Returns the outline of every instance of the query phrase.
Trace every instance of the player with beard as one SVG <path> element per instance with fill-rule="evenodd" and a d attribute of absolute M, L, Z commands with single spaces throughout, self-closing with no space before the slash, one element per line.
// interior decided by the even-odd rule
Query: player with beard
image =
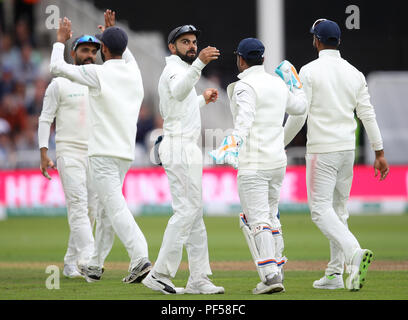
<path fill-rule="evenodd" d="M 42 111 L 39 120 L 38 134 L 41 157 L 41 172 L 47 179 L 52 180 L 47 171 L 49 167 L 56 169 L 55 165 L 47 153 L 51 125 L 56 118 L 56 160 L 59 173 L 65 195 L 70 232 L 67 251 L 64 260 L 64 267 L 63 274 L 69 278 L 82 277 L 76 264 L 85 264 L 89 260 L 94 248 L 94 240 L 92 228 L 96 213 L 97 198 L 95 193 L 90 186 L 87 154 L 88 146 L 88 110 L 89 106 L 88 95 L 88 87 L 73 82 L 63 77 L 55 77 L 47 88 L 44 98 Z M 71 49 L 71 56 L 75 65 L 95 64 L 96 56 L 100 46 L 100 41 L 91 35 L 82 35 L 73 41 Z"/>
<path fill-rule="evenodd" d="M 142 283 L 150 289 L 167 294 L 189 293 L 194 294 L 211 294 L 224 293 L 224 288 L 215 286 L 208 277 L 211 273 L 209 259 L 206 228 L 203 219 L 202 190 L 202 153 L 197 143 L 201 130 L 200 107 L 217 100 L 218 90 L 211 88 L 207 89 L 198 97 L 194 87 L 200 78 L 202 69 L 210 62 L 217 59 L 220 55 L 219 50 L 214 47 L 205 48 L 197 55 L 197 37 L 201 32 L 191 25 L 182 25 L 171 31 L 168 37 L 168 47 L 171 53 L 166 59 L 166 65 L 160 78 L 158 88 L 160 99 L 160 112 L 164 122 L 163 126 L 164 136 L 159 148 L 159 156 L 168 178 L 172 197 L 173 214 L 167 225 L 158 257 L 152 270 Z M 170 279 L 175 277 L 182 257 L 183 245 L 187 252 L 190 272 L 190 276 L 185 290 L 181 288 L 176 288 Z"/>

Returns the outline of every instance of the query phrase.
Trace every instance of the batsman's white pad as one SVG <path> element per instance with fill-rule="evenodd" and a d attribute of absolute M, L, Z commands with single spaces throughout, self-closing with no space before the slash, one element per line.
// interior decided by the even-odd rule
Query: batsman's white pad
<path fill-rule="evenodd" d="M 286 258 L 278 260 L 274 258 L 261 259 L 261 257 L 254 236 L 255 235 L 261 232 L 271 232 L 272 234 L 277 231 L 266 225 L 260 225 L 255 227 L 252 231 L 247 222 L 245 215 L 242 212 L 240 215 L 240 227 L 245 237 L 260 278 L 262 282 L 267 282 L 266 276 L 271 273 L 271 268 L 276 269 L 275 272 L 279 272 L 280 268 L 286 261 Z M 279 269 L 274 268 L 276 265 Z M 275 245 L 272 242 L 271 245 Z M 275 247 L 272 248 L 275 249 Z"/>
<path fill-rule="evenodd" d="M 278 257 L 282 257 L 283 252 L 284 248 L 284 242 L 282 232 L 280 227 L 274 235 L 275 244 L 276 256 Z"/>

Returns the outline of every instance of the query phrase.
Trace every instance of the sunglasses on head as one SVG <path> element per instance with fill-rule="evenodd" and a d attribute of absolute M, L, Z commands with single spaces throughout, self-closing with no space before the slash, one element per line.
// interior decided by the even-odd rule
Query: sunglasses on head
<path fill-rule="evenodd" d="M 179 35 L 190 32 L 198 32 L 198 31 L 195 26 L 191 25 L 183 25 L 177 30 L 171 39 L 170 43 L 174 43 L 175 39 L 177 39 Z"/>
<path fill-rule="evenodd" d="M 98 50 L 100 46 L 100 42 L 96 37 L 89 35 L 83 35 L 75 41 L 73 45 L 72 50 L 75 51 L 78 46 L 79 45 L 83 43 L 93 43 L 97 44 Z"/>
<path fill-rule="evenodd" d="M 320 23 L 327 20 L 328 19 L 322 18 L 318 19 L 313 23 L 313 24 L 310 30 L 312 31 L 310 32 L 313 32 L 315 27 Z"/>

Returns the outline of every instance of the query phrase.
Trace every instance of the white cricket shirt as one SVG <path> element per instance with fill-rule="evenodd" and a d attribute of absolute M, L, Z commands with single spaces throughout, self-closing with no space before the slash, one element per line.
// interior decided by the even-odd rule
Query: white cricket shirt
<path fill-rule="evenodd" d="M 307 118 L 307 153 L 324 153 L 351 150 L 355 150 L 355 132 L 357 125 L 354 115 L 354 111 L 363 124 L 373 150 L 383 150 L 382 138 L 377 123 L 374 109 L 371 104 L 366 81 L 364 75 L 353 66 L 341 57 L 339 50 L 320 50 L 318 58 L 302 67 L 299 74 L 308 102 L 308 112 L 303 116 L 298 117 L 290 116 L 285 125 L 285 146 L 297 135 Z"/>
<path fill-rule="evenodd" d="M 198 96 L 194 87 L 200 78 L 202 70 L 206 65 L 198 58 L 190 65 L 182 60 L 178 55 L 172 55 L 166 58 L 166 65 L 159 80 L 158 89 L 160 100 L 160 113 L 163 119 L 163 131 L 165 136 L 177 136 L 185 138 L 197 139 L 201 132 L 201 124 L 200 107 L 205 106 L 205 100 L 202 95 Z"/>
<path fill-rule="evenodd" d="M 39 148 L 44 147 L 48 149 L 48 145 L 51 125 L 56 118 L 56 157 L 62 156 L 81 157 L 86 156 L 88 151 L 89 118 L 89 108 L 88 87 L 73 82 L 61 77 L 53 79 L 46 90 L 43 102 L 43 106 L 39 120 L 38 136 L 39 138 Z"/>
<path fill-rule="evenodd" d="M 286 166 L 287 162 L 286 154 L 284 150 L 284 137 L 283 124 L 285 112 L 295 115 L 305 114 L 307 102 L 303 90 L 295 90 L 295 93 L 291 93 L 282 79 L 266 72 L 263 65 L 257 65 L 249 68 L 238 75 L 241 80 L 231 84 L 227 88 L 234 125 L 233 133 L 241 137 L 244 142 L 239 154 L 239 169 L 262 170 L 270 170 Z"/>
<path fill-rule="evenodd" d="M 138 116 L 144 93 L 140 70 L 133 56 L 127 48 L 122 59 L 111 59 L 100 65 L 91 64 L 78 66 L 67 64 L 64 60 L 64 44 L 56 42 L 53 46 L 50 65 L 50 70 L 53 75 L 67 78 L 77 83 L 87 86 L 89 90 L 90 116 L 90 126 L 88 148 L 88 156 L 95 156 L 114 157 L 133 161 L 135 154 L 135 144 Z"/>

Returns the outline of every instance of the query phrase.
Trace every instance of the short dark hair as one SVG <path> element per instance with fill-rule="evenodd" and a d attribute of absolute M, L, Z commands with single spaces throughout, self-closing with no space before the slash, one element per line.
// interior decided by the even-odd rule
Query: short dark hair
<path fill-rule="evenodd" d="M 317 37 L 315 36 L 317 35 L 313 35 L 313 37 L 319 41 L 326 49 L 331 49 L 338 50 L 340 43 L 340 39 L 330 38 L 329 39 L 332 43 L 326 44 L 328 43 L 325 43 Z M 337 43 L 334 43 L 336 41 L 337 39 Z"/>
<path fill-rule="evenodd" d="M 123 50 L 114 49 L 110 49 L 110 48 L 106 46 L 107 47 L 109 51 L 112 56 L 122 56 L 124 52 L 126 49 L 126 48 Z"/>
<path fill-rule="evenodd" d="M 321 42 L 325 49 L 331 49 L 338 50 L 340 43 L 340 41 L 337 42 L 337 44 L 326 44 L 319 40 L 319 39 L 317 39 Z"/>
<path fill-rule="evenodd" d="M 244 59 L 241 55 L 242 60 L 243 58 L 244 60 L 250 68 L 251 67 L 257 65 L 262 65 L 264 62 L 264 57 L 261 57 L 253 59 L 246 59 L 248 60 Z"/>

